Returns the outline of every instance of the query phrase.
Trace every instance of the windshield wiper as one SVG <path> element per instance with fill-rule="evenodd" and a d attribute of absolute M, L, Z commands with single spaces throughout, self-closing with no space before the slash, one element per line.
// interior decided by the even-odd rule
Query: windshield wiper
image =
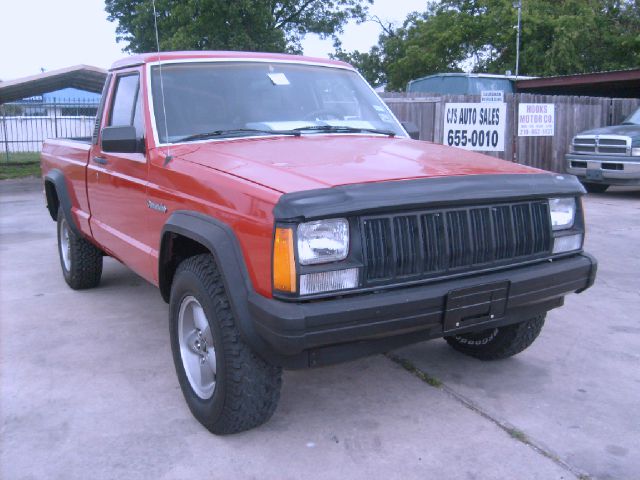
<path fill-rule="evenodd" d="M 239 135 L 247 133 L 263 133 L 273 135 L 282 135 L 301 136 L 300 132 L 296 130 L 279 130 L 257 129 L 228 129 L 224 130 L 217 130 L 215 131 L 190 135 L 175 140 L 175 142 L 182 142 L 219 137 Z"/>
<path fill-rule="evenodd" d="M 347 126 L 325 125 L 312 125 L 293 129 L 296 131 L 307 131 L 345 133 L 360 133 L 362 132 L 378 134 L 394 137 L 396 133 L 390 130 L 386 130 L 369 128 L 364 128 Z"/>

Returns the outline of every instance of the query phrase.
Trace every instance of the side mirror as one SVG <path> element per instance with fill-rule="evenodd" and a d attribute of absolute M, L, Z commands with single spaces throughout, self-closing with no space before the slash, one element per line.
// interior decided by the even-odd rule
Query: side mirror
<path fill-rule="evenodd" d="M 403 127 L 407 132 L 411 138 L 415 140 L 419 140 L 420 134 L 420 132 L 417 126 L 412 122 L 401 122 L 401 123 Z"/>
<path fill-rule="evenodd" d="M 103 128 L 102 131 L 101 140 L 102 150 L 106 152 L 131 153 L 139 153 L 143 151 L 140 140 L 137 136 L 135 127 L 131 126 L 113 126 Z"/>

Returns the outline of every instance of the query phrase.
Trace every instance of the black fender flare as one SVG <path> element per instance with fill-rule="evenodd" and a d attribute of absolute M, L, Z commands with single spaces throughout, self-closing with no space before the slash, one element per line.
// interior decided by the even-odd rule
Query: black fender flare
<path fill-rule="evenodd" d="M 248 298 L 252 295 L 256 295 L 253 288 L 239 243 L 235 234 L 230 226 L 214 218 L 198 212 L 181 210 L 173 212 L 162 229 L 158 266 L 158 274 L 159 286 L 163 297 L 168 303 L 171 286 L 172 277 L 167 274 L 167 263 L 165 259 L 169 258 L 170 234 L 177 234 L 197 242 L 207 248 L 213 255 L 223 280 L 226 293 L 238 327 L 243 338 L 254 350 L 266 360 L 278 364 L 278 358 L 271 352 L 266 343 L 259 335 L 255 329 L 249 307 Z"/>
<path fill-rule="evenodd" d="M 51 169 L 45 176 L 45 189 L 47 200 L 47 207 L 53 219 L 58 220 L 54 216 L 50 207 L 53 200 L 50 196 L 49 192 L 46 188 L 46 184 L 50 183 L 54 186 L 59 205 L 63 212 L 68 223 L 75 234 L 82 237 L 84 236 L 76 224 L 72 215 L 72 202 L 67 187 L 65 177 L 62 171 L 58 169 Z"/>

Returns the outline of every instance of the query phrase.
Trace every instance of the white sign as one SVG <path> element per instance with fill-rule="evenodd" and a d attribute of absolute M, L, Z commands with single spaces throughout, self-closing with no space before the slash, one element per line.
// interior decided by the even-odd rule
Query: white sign
<path fill-rule="evenodd" d="M 518 136 L 554 136 L 555 114 L 555 104 L 530 104 L 520 103 L 518 109 Z"/>
<path fill-rule="evenodd" d="M 482 151 L 504 151 L 506 116 L 506 103 L 446 103 L 445 108 L 443 135 L 443 144 L 458 147 L 469 150 Z"/>
<path fill-rule="evenodd" d="M 504 102 L 504 92 L 500 90 L 498 91 L 481 91 L 481 103 L 500 102 Z"/>
<path fill-rule="evenodd" d="M 268 73 L 267 75 L 271 80 L 273 84 L 277 86 L 290 85 L 290 83 L 288 79 L 284 73 Z"/>

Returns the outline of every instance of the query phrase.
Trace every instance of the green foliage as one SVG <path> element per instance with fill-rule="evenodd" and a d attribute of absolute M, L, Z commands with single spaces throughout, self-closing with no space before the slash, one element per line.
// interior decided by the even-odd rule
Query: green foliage
<path fill-rule="evenodd" d="M 378 86 L 383 84 L 385 80 L 383 58 L 379 46 L 375 46 L 368 52 L 358 52 L 360 51 L 346 52 L 338 47 L 335 54 L 331 55 L 331 57 L 351 64 L 356 66 L 360 72 L 369 83 L 374 86 Z"/>
<path fill-rule="evenodd" d="M 298 53 L 302 52 L 301 39 L 308 33 L 317 33 L 323 38 L 333 37 L 342 32 L 343 26 L 351 19 L 364 21 L 369 4 L 374 0 L 286 0 L 282 1 L 260 0 L 156 0 L 157 17 L 161 50 L 231 50 L 285 52 Z M 109 20 L 117 23 L 117 40 L 128 43 L 124 50 L 133 53 L 156 51 L 152 0 L 105 0 Z"/>
<path fill-rule="evenodd" d="M 360 68 L 367 79 L 379 83 L 387 82 L 389 90 L 403 90 L 409 80 L 434 73 L 468 71 L 504 74 L 506 70 L 515 71 L 517 9 L 513 7 L 517 0 L 429 0 L 425 12 L 411 14 L 400 28 L 384 28 L 376 46 L 368 53 L 338 51 L 336 56 L 350 61 Z M 522 0 L 522 15 L 520 75 L 544 76 L 593 72 L 637 67 L 640 63 L 640 0 Z"/>

